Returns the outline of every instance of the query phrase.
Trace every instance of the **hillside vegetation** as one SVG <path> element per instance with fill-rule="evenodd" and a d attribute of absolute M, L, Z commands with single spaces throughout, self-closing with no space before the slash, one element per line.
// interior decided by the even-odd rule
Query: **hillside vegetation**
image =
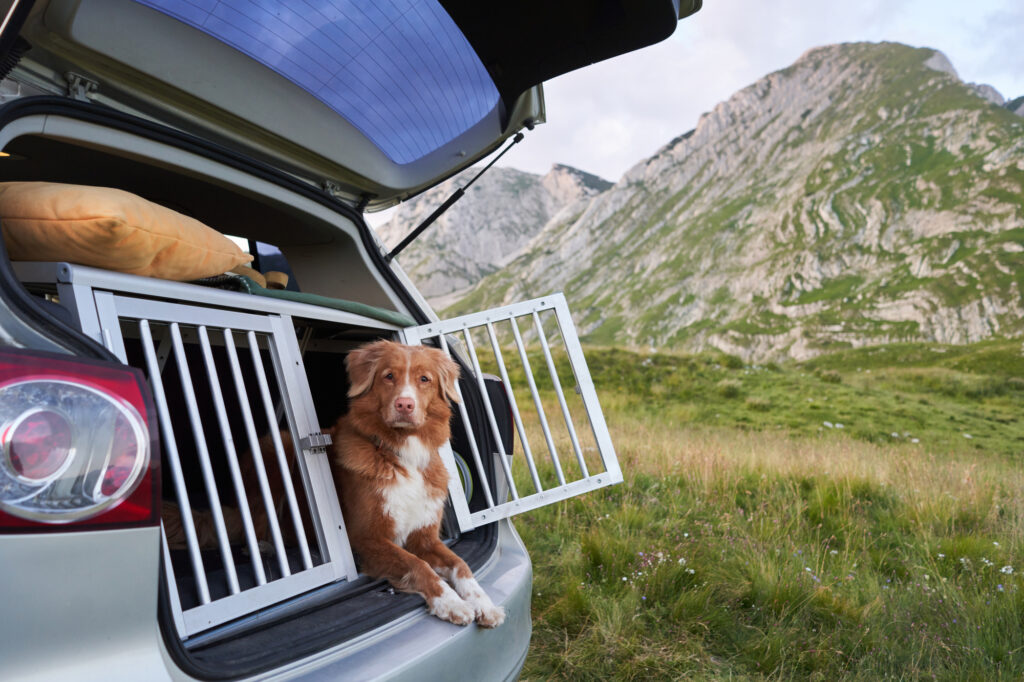
<path fill-rule="evenodd" d="M 616 350 L 588 349 L 587 355 L 626 478 L 624 484 L 525 514 L 516 524 L 534 559 L 534 638 L 523 679 L 1019 679 L 1024 676 L 1024 539 L 1024 481 L 1020 459 L 1024 449 L 1024 359 L 1019 341 L 993 341 L 972 346 L 902 345 L 827 355 L 802 365 L 752 366 L 725 355 L 635 355 Z"/>
<path fill-rule="evenodd" d="M 933 50 L 890 43 L 854 43 L 811 49 L 789 68 L 767 75 L 702 116 L 697 125 L 627 172 L 615 185 L 549 220 L 517 257 L 490 274 L 448 311 L 467 312 L 559 291 L 565 292 L 584 339 L 593 344 L 695 351 L 717 349 L 751 361 L 805 359 L 837 349 L 901 342 L 966 343 L 1024 332 L 1024 119 L 957 77 L 945 56 Z"/>

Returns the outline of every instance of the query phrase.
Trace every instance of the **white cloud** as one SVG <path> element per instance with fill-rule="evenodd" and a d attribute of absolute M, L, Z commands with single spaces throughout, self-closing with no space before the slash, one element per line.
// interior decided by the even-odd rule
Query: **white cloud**
<path fill-rule="evenodd" d="M 858 3 L 823 2 L 819 0 L 777 0 L 769 4 L 743 0 L 706 0 L 703 10 L 680 23 L 674 35 L 663 43 L 571 73 L 545 84 L 548 123 L 537 128 L 505 161 L 507 165 L 542 174 L 554 163 L 566 163 L 615 181 L 631 166 L 650 155 L 674 137 L 694 127 L 700 114 L 768 73 L 788 66 L 809 48 L 840 42 L 888 40 L 936 48 L 946 53 L 964 80 L 991 84 L 1007 98 L 1024 95 L 1024 53 L 1017 45 L 1024 22 L 1024 8 L 1018 0 L 978 0 L 968 7 L 952 0 L 864 0 Z"/>

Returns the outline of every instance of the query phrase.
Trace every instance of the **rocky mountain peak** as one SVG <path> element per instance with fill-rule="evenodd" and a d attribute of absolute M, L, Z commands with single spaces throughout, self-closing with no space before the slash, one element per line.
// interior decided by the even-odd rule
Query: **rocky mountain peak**
<path fill-rule="evenodd" d="M 425 233 L 398 256 L 398 261 L 424 294 L 437 305 L 443 305 L 487 275 L 497 270 L 524 249 L 549 220 L 567 208 L 592 197 L 612 185 L 596 176 L 559 163 L 543 176 L 505 167 L 493 167 L 471 186 L 461 200 L 440 217 Z M 396 244 L 459 187 L 464 186 L 480 169 L 470 168 L 432 189 L 400 205 L 389 221 L 376 229 L 381 239 L 389 248 Z"/>
<path fill-rule="evenodd" d="M 1024 261 L 1024 123 L 986 89 L 962 83 L 944 55 L 934 50 L 889 43 L 855 43 L 811 49 L 791 66 L 760 79 L 701 116 L 697 125 L 627 172 L 615 185 L 553 216 L 515 258 L 510 257 L 475 288 L 465 305 L 480 308 L 564 289 L 583 334 L 592 342 L 691 349 L 714 347 L 754 360 L 775 357 L 809 357 L 825 349 L 905 340 L 955 343 L 1024 332 L 1020 274 Z"/>
<path fill-rule="evenodd" d="M 564 164 L 554 164 L 549 172 L 541 178 L 541 184 L 552 196 L 557 201 L 563 204 L 568 204 L 588 196 L 592 196 L 606 190 L 611 187 L 612 183 L 597 176 Z"/>

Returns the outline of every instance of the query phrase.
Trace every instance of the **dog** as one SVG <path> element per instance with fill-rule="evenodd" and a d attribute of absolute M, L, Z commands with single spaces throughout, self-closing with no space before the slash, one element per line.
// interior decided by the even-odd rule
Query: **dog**
<path fill-rule="evenodd" d="M 332 469 L 351 545 L 359 557 L 363 573 L 388 580 L 397 590 L 422 595 L 431 614 L 459 626 L 475 622 L 484 627 L 498 627 L 504 620 L 506 612 L 484 593 L 466 563 L 439 540 L 439 528 L 448 490 L 448 473 L 437 450 L 450 439 L 451 401 L 457 400 L 455 386 L 459 373 L 458 365 L 438 349 L 379 340 L 354 350 L 344 359 L 350 382 L 348 411 L 332 428 Z"/>

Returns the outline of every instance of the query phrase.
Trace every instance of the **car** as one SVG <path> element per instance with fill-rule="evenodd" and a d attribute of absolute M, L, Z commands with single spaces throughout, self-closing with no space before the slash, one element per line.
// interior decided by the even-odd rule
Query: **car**
<path fill-rule="evenodd" d="M 4 234 L 0 270 L 0 598 L 0 675 L 5 679 L 514 679 L 522 667 L 530 641 L 531 564 L 511 516 L 621 481 L 622 476 L 565 300 L 559 294 L 441 321 L 366 224 L 364 213 L 394 205 L 475 164 L 545 119 L 541 82 L 557 75 L 664 39 L 701 0 L 630 0 L 490 3 L 426 0 L 279 2 L 271 0 L 43 0 L 0 4 L 0 213 Z M 328 467 L 329 426 L 346 407 L 345 355 L 358 345 L 381 338 L 440 347 L 462 366 L 451 444 L 441 452 L 452 476 L 443 534 L 508 618 L 494 630 L 445 623 L 428 615 L 421 599 L 359 574 Z"/>

